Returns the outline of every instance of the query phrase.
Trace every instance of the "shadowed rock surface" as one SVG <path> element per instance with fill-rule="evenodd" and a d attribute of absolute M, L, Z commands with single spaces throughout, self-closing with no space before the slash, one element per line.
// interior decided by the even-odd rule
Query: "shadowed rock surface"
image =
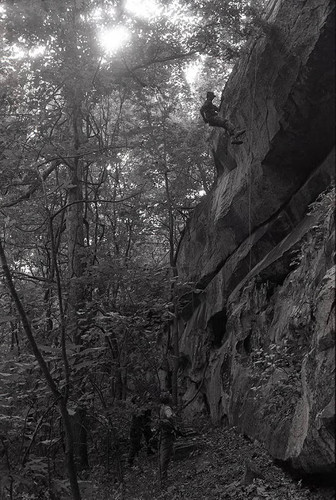
<path fill-rule="evenodd" d="M 297 1 L 280 0 L 270 2 L 264 28 L 252 43 L 234 70 L 223 93 L 221 113 L 248 132 L 243 146 L 231 146 L 223 130 L 213 129 L 210 138 L 219 179 L 212 191 L 195 210 L 186 228 L 179 251 L 178 268 L 181 282 L 195 284 L 186 295 L 180 321 L 180 349 L 185 387 L 184 401 L 195 398 L 186 408 L 186 413 L 208 411 L 215 422 L 226 421 L 248 436 L 260 440 L 274 457 L 305 473 L 331 475 L 334 471 L 334 433 L 335 413 L 334 394 L 335 274 L 334 259 L 335 231 L 333 214 L 335 201 L 333 185 L 335 129 L 334 118 L 335 87 L 334 2 L 327 0 Z"/>

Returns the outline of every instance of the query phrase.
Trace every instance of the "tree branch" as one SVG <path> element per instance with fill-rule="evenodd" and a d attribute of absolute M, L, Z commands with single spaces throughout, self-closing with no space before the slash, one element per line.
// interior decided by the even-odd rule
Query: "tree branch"
<path fill-rule="evenodd" d="M 15 288 L 2 243 L 0 238 L 0 258 L 6 282 L 21 319 L 24 330 L 36 359 L 53 394 L 56 399 L 63 398 L 56 384 L 40 351 L 35 340 L 28 318 Z"/>
<path fill-rule="evenodd" d="M 41 174 L 41 178 L 37 179 L 31 187 L 22 195 L 17 199 L 10 202 L 4 204 L 0 206 L 0 208 L 8 208 L 16 205 L 22 201 L 28 200 L 35 191 L 39 188 L 43 181 L 47 179 L 50 174 L 55 170 L 60 163 L 61 162 L 56 160 L 46 171 Z"/>

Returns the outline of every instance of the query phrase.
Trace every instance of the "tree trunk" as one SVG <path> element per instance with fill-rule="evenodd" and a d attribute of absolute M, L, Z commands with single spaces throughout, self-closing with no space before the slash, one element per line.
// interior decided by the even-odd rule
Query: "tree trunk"
<path fill-rule="evenodd" d="M 82 468 L 88 467 L 89 463 L 88 462 L 87 439 L 87 423 L 86 408 L 78 407 L 72 419 L 73 426 L 74 444 L 75 456 L 79 467 Z"/>
<path fill-rule="evenodd" d="M 69 279 L 68 296 L 68 333 L 74 343 L 78 345 L 81 343 L 81 334 L 78 322 L 78 311 L 84 306 L 85 288 L 81 279 L 84 271 L 83 259 L 84 241 L 83 214 L 83 169 L 82 160 L 76 155 L 69 169 L 68 208 L 67 215 L 67 223 L 66 223 L 68 239 L 68 275 Z M 74 148 L 77 152 L 81 142 L 81 122 L 80 107 L 78 103 L 73 106 L 73 130 Z"/>
<path fill-rule="evenodd" d="M 59 404 L 65 435 L 65 451 L 66 465 L 67 469 L 72 492 L 73 500 L 81 500 L 81 496 L 78 483 L 74 455 L 74 448 L 73 435 L 70 417 L 65 403 L 62 399 Z"/>
<path fill-rule="evenodd" d="M 21 319 L 24 331 L 29 342 L 35 357 L 50 389 L 60 409 L 63 424 L 65 432 L 65 443 L 66 465 L 72 492 L 73 500 L 81 500 L 80 490 L 78 485 L 74 457 L 73 437 L 69 415 L 67 409 L 66 400 L 60 391 L 49 370 L 48 365 L 43 356 L 36 342 L 26 313 L 24 309 L 13 282 L 11 273 L 7 263 L 6 256 L 0 239 L 0 258 L 2 265 L 4 275 L 14 303 Z"/>
<path fill-rule="evenodd" d="M 165 122 L 163 123 L 164 131 L 164 166 L 165 170 L 164 173 L 165 185 L 168 208 L 169 236 L 169 254 L 170 266 L 172 273 L 171 296 L 171 300 L 173 304 L 173 313 L 174 317 L 170 327 L 173 352 L 172 381 L 172 390 L 173 404 L 178 405 L 178 371 L 179 349 L 179 334 L 177 312 L 177 303 L 176 288 L 175 288 L 178 275 L 175 259 L 175 230 L 173 206 L 169 184 L 167 158 L 166 137 Z"/>
<path fill-rule="evenodd" d="M 174 312 L 174 317 L 172 325 L 172 332 L 173 354 L 173 360 L 172 383 L 172 394 L 174 406 L 178 404 L 178 385 L 179 351 L 179 334 L 177 312 L 177 308 L 176 295 L 175 290 L 173 290 Z"/>

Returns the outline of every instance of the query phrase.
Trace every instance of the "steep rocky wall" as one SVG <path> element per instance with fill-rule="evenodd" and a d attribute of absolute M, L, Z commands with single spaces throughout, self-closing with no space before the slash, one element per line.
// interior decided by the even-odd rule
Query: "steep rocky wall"
<path fill-rule="evenodd" d="M 247 138 L 243 146 L 230 146 L 223 130 L 212 130 L 211 139 L 218 178 L 213 190 L 196 209 L 187 225 L 178 256 L 178 268 L 181 281 L 194 284 L 184 298 L 180 321 L 180 350 L 185 382 L 185 402 L 192 400 L 185 412 L 208 411 L 215 422 L 226 421 L 251 437 L 263 441 L 273 456 L 309 473 L 331 473 L 334 466 L 334 402 L 333 398 L 334 362 L 334 224 L 333 219 L 334 191 L 330 189 L 334 179 L 334 111 L 335 91 L 334 2 L 327 0 L 296 1 L 279 0 L 271 2 L 265 27 L 235 68 L 224 91 L 221 111 L 241 127 L 247 127 Z M 319 194 L 329 189 L 318 202 Z"/>

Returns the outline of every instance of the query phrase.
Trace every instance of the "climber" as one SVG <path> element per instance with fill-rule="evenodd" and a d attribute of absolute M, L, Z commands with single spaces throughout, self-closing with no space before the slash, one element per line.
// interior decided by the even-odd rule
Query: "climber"
<path fill-rule="evenodd" d="M 182 436 L 183 434 L 177 426 L 176 421 L 176 416 L 172 408 L 172 398 L 168 392 L 163 392 L 160 397 L 161 406 L 160 409 L 160 427 L 159 450 L 159 455 L 160 475 L 161 485 L 163 485 L 167 479 L 167 471 L 169 463 L 173 454 L 174 442 L 177 436 Z"/>
<path fill-rule="evenodd" d="M 203 118 L 204 122 L 209 124 L 210 126 L 219 127 L 226 129 L 232 139 L 231 144 L 241 144 L 244 142 L 239 139 L 245 132 L 245 129 L 236 131 L 235 126 L 227 119 L 223 119 L 218 115 L 219 109 L 212 101 L 216 95 L 211 91 L 207 92 L 207 96 L 206 100 L 200 109 L 200 112 Z"/>
<path fill-rule="evenodd" d="M 146 444 L 148 456 L 154 454 L 151 443 L 152 436 L 151 425 L 151 407 L 142 403 L 139 396 L 134 396 L 131 401 L 133 407 L 133 411 L 130 432 L 130 447 L 128 461 L 131 468 L 133 466 L 135 457 L 138 456 L 141 448 L 141 443 L 142 435 L 144 436 Z"/>

